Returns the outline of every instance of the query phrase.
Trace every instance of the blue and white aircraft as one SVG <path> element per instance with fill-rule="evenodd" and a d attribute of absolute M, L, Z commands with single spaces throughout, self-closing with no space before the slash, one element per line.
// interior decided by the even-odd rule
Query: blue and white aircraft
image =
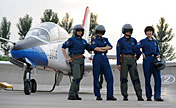
<path fill-rule="evenodd" d="M 24 80 L 24 93 L 29 96 L 31 92 L 36 92 L 37 85 L 35 80 L 31 78 L 31 72 L 34 68 L 34 70 L 39 67 L 44 69 L 49 68 L 54 70 L 57 74 L 58 80 L 60 80 L 60 79 L 63 74 L 66 75 L 70 75 L 71 71 L 69 64 L 66 61 L 61 49 L 62 45 L 70 36 L 63 28 L 58 25 L 51 22 L 46 22 L 38 25 L 30 29 L 26 35 L 24 40 L 21 40 L 15 43 L 5 39 L 1 38 L 0 39 L 5 40 L 14 44 L 13 48 L 11 50 L 12 59 L 10 59 L 10 62 L 20 67 L 25 68 L 23 80 Z M 90 11 L 88 7 L 87 6 L 85 13 L 83 21 L 83 26 L 85 30 L 85 33 L 83 37 L 84 39 L 88 40 L 89 27 L 90 23 Z M 86 51 L 84 55 L 86 57 L 85 62 L 86 60 L 86 70 L 90 70 L 92 66 L 90 57 L 92 56 Z M 68 55 L 68 50 L 67 53 Z"/>

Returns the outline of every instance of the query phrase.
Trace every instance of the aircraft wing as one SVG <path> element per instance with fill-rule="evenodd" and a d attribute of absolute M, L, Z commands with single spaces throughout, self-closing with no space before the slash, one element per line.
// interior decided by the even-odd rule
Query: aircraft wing
<path fill-rule="evenodd" d="M 8 61 L 0 61 L 0 65 L 5 65 L 12 66 L 16 66 Z"/>

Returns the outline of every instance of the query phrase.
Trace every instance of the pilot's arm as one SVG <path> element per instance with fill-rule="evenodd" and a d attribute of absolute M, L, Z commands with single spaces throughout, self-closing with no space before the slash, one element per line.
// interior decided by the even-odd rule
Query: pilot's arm
<path fill-rule="evenodd" d="M 100 52 L 106 52 L 106 50 L 104 49 L 99 48 L 101 47 L 97 47 L 97 45 L 95 39 L 92 39 L 91 42 L 91 46 L 93 50 Z"/>
<path fill-rule="evenodd" d="M 116 52 L 117 60 L 117 67 L 119 71 L 121 70 L 120 57 L 122 46 L 120 40 L 118 40 L 116 48 Z"/>
<path fill-rule="evenodd" d="M 158 45 L 158 42 L 156 41 L 157 46 L 156 53 L 156 58 L 159 58 L 160 57 L 160 53 Z"/>
<path fill-rule="evenodd" d="M 141 54 L 143 55 L 143 59 L 145 59 L 145 55 L 146 54 L 142 53 L 143 52 L 139 49 L 144 47 L 144 43 L 145 42 L 141 41 L 137 43 L 137 46 L 136 44 L 133 50 L 138 56 L 139 58 Z"/>
<path fill-rule="evenodd" d="M 120 65 L 120 55 L 122 46 L 120 42 L 120 40 L 118 40 L 116 48 L 116 52 L 117 60 L 117 65 Z"/>
<path fill-rule="evenodd" d="M 91 46 L 91 45 L 86 42 L 86 48 L 84 48 L 88 51 L 92 51 L 93 50 Z"/>
<path fill-rule="evenodd" d="M 101 49 L 106 50 L 111 50 L 113 46 L 111 45 L 107 38 L 105 38 L 105 40 L 107 43 L 106 47 L 101 47 Z"/>
<path fill-rule="evenodd" d="M 66 48 L 69 48 L 71 45 L 72 47 L 73 41 L 70 37 L 62 46 L 62 51 L 64 56 L 67 61 L 72 62 L 72 59 L 69 57 L 68 59 L 66 52 Z"/>
<path fill-rule="evenodd" d="M 141 54 L 134 53 L 136 54 L 136 57 L 135 57 L 137 61 L 139 59 Z M 136 46 L 138 43 L 136 39 L 134 39 L 135 43 Z M 134 49 L 135 49 L 135 45 L 133 48 L 133 52 L 135 52 Z"/>

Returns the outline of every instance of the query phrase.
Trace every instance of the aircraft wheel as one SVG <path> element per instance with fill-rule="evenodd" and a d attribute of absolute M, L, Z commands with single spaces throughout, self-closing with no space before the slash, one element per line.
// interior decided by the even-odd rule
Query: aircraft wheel
<path fill-rule="evenodd" d="M 37 84 L 35 80 L 36 79 L 31 79 L 30 82 L 31 80 L 32 87 L 31 92 L 34 93 L 36 92 L 37 88 Z"/>
<path fill-rule="evenodd" d="M 31 91 L 31 85 L 30 87 L 31 83 L 30 81 L 25 81 L 24 84 L 24 92 L 26 95 L 30 95 Z"/>

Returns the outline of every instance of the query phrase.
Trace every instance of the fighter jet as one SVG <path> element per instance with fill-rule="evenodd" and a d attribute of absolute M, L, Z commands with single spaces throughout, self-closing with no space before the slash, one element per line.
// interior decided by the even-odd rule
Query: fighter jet
<path fill-rule="evenodd" d="M 56 77 L 57 77 L 55 82 L 60 82 L 62 77 L 62 75 L 70 75 L 71 71 L 69 63 L 67 63 L 61 50 L 62 44 L 71 36 L 66 32 L 67 31 L 58 25 L 51 22 L 45 22 L 31 28 L 26 35 L 24 40 L 21 40 L 17 42 L 16 43 L 5 39 L 1 38 L 0 39 L 10 42 L 14 44 L 13 48 L 11 48 L 10 52 L 12 56 L 10 60 L 10 62 L 22 68 L 24 68 L 24 75 L 23 79 L 24 83 L 24 93 L 29 96 L 31 92 L 34 93 L 36 92 L 37 84 L 35 80 L 36 79 L 31 79 L 31 72 L 32 70 L 36 70 L 36 68 L 45 69 L 50 68 L 48 69 L 53 69 L 56 73 Z M 90 23 L 90 12 L 89 7 L 86 7 L 84 18 L 82 24 L 85 30 L 85 33 L 83 37 L 84 39 L 88 40 L 89 27 Z M 86 60 L 85 58 L 86 64 L 86 71 L 91 70 L 91 65 L 92 67 L 91 60 L 91 55 L 87 52 L 85 52 L 84 56 L 85 54 Z M 67 54 L 68 56 L 68 52 L 67 50 Z"/>

